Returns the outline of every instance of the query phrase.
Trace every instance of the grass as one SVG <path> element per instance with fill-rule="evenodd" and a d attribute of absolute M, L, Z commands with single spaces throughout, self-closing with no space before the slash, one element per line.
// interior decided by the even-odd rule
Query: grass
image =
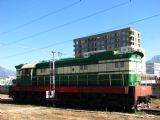
<path fill-rule="evenodd" d="M 152 99 L 151 103 L 151 107 L 154 108 L 160 108 L 160 99 Z"/>
<path fill-rule="evenodd" d="M 137 115 L 141 115 L 140 116 L 147 114 L 143 111 L 135 111 L 136 116 Z"/>

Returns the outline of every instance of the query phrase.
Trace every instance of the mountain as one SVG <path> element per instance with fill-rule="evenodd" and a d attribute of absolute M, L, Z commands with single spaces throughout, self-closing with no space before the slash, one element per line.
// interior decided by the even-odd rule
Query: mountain
<path fill-rule="evenodd" d="M 148 63 L 160 63 L 160 55 L 157 55 L 151 58 L 151 59 L 146 62 Z"/>
<path fill-rule="evenodd" d="M 11 76 L 15 76 L 15 71 L 9 70 L 0 66 L 0 77 L 6 77 Z"/>

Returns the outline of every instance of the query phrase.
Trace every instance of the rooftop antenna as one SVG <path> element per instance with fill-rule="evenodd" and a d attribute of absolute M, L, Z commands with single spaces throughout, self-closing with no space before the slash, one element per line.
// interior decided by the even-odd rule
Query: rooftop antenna
<path fill-rule="evenodd" d="M 61 58 L 63 54 L 60 52 L 58 52 L 58 57 Z"/>

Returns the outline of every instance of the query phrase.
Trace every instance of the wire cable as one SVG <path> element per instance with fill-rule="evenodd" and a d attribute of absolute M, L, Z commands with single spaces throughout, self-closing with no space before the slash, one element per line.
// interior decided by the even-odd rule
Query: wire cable
<path fill-rule="evenodd" d="M 125 26 L 137 23 L 143 21 L 157 17 L 159 17 L 160 15 L 160 13 L 147 17 L 137 20 L 124 24 L 114 27 L 107 29 L 105 29 L 99 32 L 99 33 L 103 32 L 107 30 L 111 30 Z"/>
<path fill-rule="evenodd" d="M 34 49 L 24 52 L 19 53 L 9 56 L 8 56 L 3 59 L 8 59 L 9 58 L 18 56 L 27 54 L 33 52 L 41 50 L 50 48 L 51 47 L 63 44 L 65 44 L 65 43 L 73 41 L 74 40 L 65 40 L 67 41 L 63 41 L 58 43 L 54 43 L 40 48 Z M 125 24 L 124 24 L 114 27 L 107 29 L 104 30 L 110 30 L 121 27 L 129 25 L 138 23 L 139 22 L 145 21 L 150 19 L 155 18 L 160 16 L 160 13 L 150 16 L 144 18 L 129 22 Z M 101 30 L 100 32 L 102 32 Z M 99 33 L 98 31 L 97 33 Z M 89 34 L 88 36 L 90 36 Z"/>
<path fill-rule="evenodd" d="M 26 54 L 37 51 L 43 50 L 53 46 L 60 45 L 70 42 L 72 42 L 72 40 L 67 40 L 65 41 L 64 41 L 52 44 L 39 48 L 34 48 L 28 51 L 23 52 L 12 55 L 5 57 L 5 59 L 18 56 Z"/>
<path fill-rule="evenodd" d="M 59 25 L 55 27 L 53 27 L 44 31 L 39 32 L 31 35 L 29 36 L 27 36 L 21 39 L 8 43 L 7 43 L 0 47 L 2 47 L 7 46 L 18 43 L 19 42 L 23 41 L 27 39 L 28 39 L 41 35 L 57 29 L 70 25 L 78 22 L 89 18 L 102 13 L 112 10 L 112 9 L 120 7 L 130 3 L 130 1 L 126 1 L 128 2 L 123 2 L 109 8 L 105 9 L 99 11 L 86 16 L 82 17 L 78 19 L 73 20 L 63 24 Z"/>
<path fill-rule="evenodd" d="M 0 33 L 0 35 L 3 35 L 14 31 L 22 28 L 33 23 L 43 19 L 47 17 L 60 12 L 64 10 L 72 7 L 77 4 L 81 2 L 81 0 L 77 1 L 73 3 L 63 7 L 55 11 L 53 11 L 51 12 L 36 18 L 32 20 L 18 26 L 14 28 L 4 32 Z"/>

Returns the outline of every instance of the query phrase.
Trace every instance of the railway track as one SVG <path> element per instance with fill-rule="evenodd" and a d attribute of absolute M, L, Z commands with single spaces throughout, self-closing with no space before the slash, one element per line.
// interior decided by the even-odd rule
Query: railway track
<path fill-rule="evenodd" d="M 69 113 L 78 114 L 76 113 L 81 114 L 83 113 L 88 114 L 100 114 L 106 116 L 106 115 L 111 116 L 115 116 L 115 115 L 127 117 L 127 118 L 130 117 L 138 119 L 152 119 L 156 118 L 160 119 L 160 117 L 156 116 L 160 114 L 153 115 L 153 113 L 149 114 L 140 115 L 132 113 L 116 112 L 99 111 L 85 110 L 70 108 L 60 108 L 52 107 L 36 106 L 36 107 L 34 106 L 30 108 L 30 106 L 28 107 L 27 105 L 26 108 L 24 104 L 22 109 L 21 107 L 19 108 L 12 109 L 10 110 L 11 109 L 5 110 L 0 110 L 0 113 L 8 113 L 6 114 L 13 113 L 19 114 L 23 113 L 27 113 L 28 111 L 32 112 L 30 111 L 34 112 L 37 111 L 42 112 L 48 110 L 59 111 L 64 112 L 68 114 Z M 12 105 L 12 102 L 13 101 L 4 99 L 2 100 L 1 98 L 0 103 L 1 104 L 9 104 L 11 103 Z"/>
<path fill-rule="evenodd" d="M 143 109 L 141 110 L 148 114 L 156 115 L 160 115 L 160 109 L 154 108 L 151 108 L 147 109 Z"/>
<path fill-rule="evenodd" d="M 3 103 L 7 104 L 8 103 L 12 103 L 14 101 L 11 99 L 6 99 L 0 98 L 0 104 Z"/>
<path fill-rule="evenodd" d="M 142 111 L 143 111 L 149 115 L 148 117 L 154 117 L 151 115 L 160 115 L 160 109 L 157 109 L 151 108 L 149 109 L 142 109 Z M 65 109 L 67 111 L 82 112 L 86 112 L 93 113 L 96 111 L 92 110 L 94 111 L 90 110 L 86 110 L 76 109 L 73 108 L 69 109 L 58 107 L 59 108 L 55 107 L 54 109 Z M 13 103 L 13 100 L 11 99 L 6 99 L 0 98 L 0 104 L 8 104 Z M 131 114 L 125 113 L 117 112 L 113 112 L 111 113 L 118 114 L 122 114 L 126 116 L 131 116 Z M 44 110 L 45 109 L 49 107 L 45 107 L 43 105 Z M 103 111 L 98 111 L 104 113 L 106 112 Z M 139 117 L 136 115 L 132 114 L 134 116 Z"/>

